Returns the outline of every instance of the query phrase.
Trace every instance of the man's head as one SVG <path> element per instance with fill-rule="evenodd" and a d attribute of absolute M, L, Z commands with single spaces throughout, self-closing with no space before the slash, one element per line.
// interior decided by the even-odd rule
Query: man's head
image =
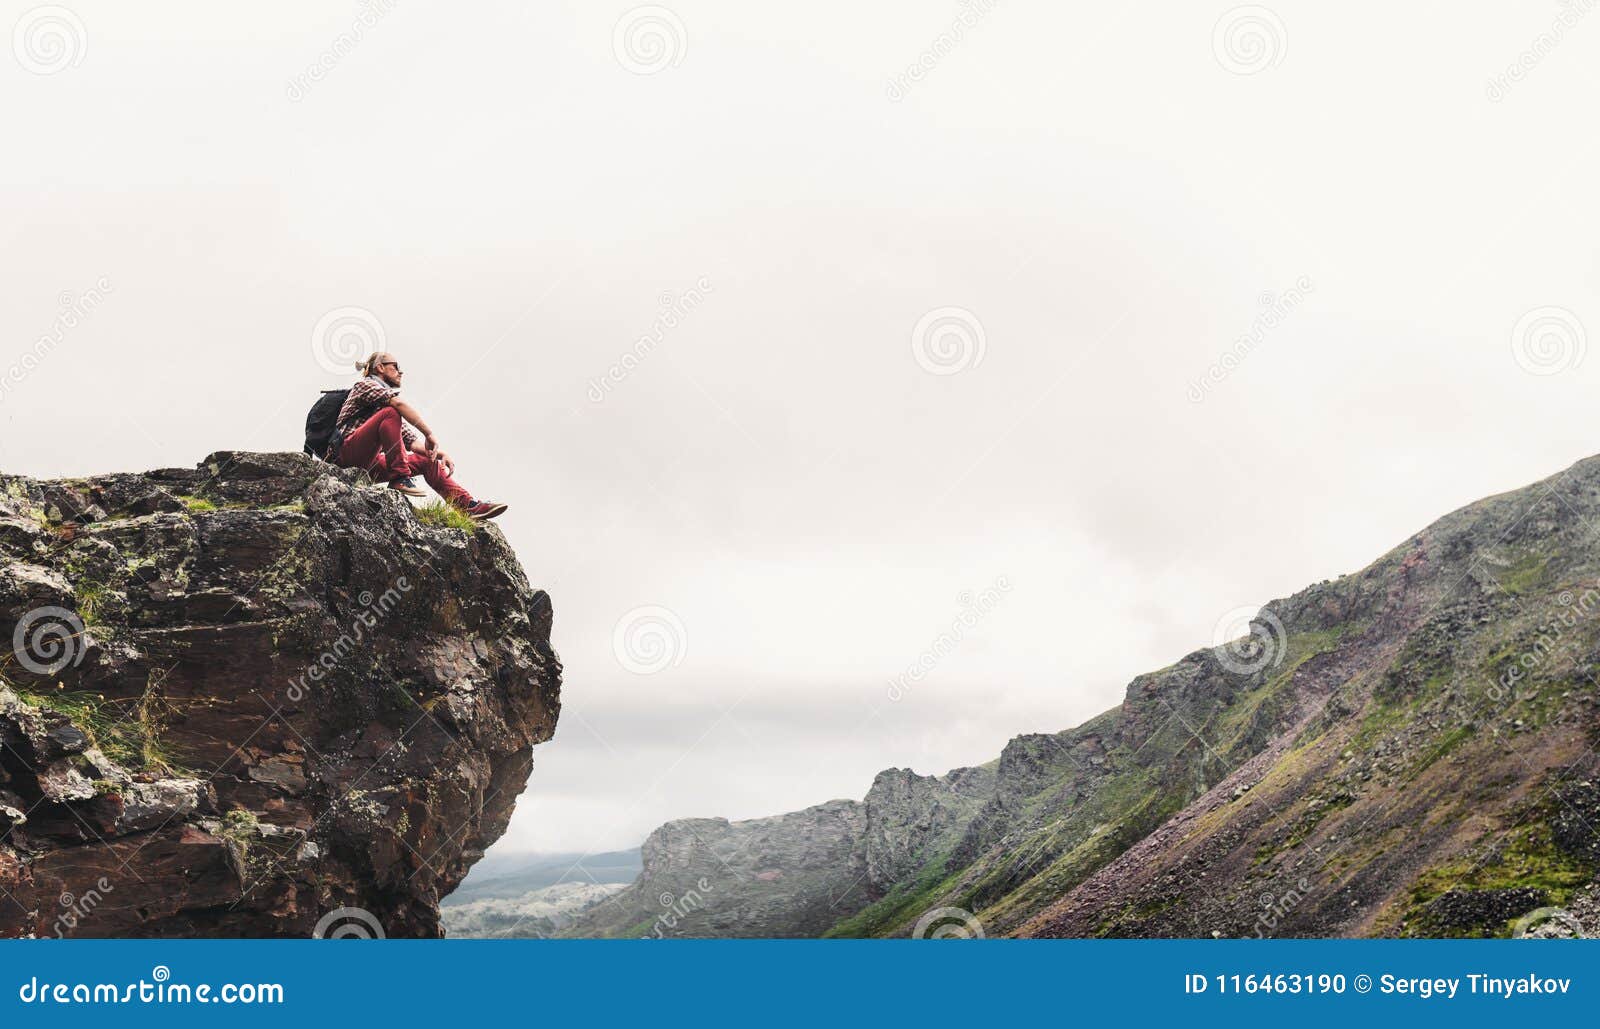
<path fill-rule="evenodd" d="M 400 365 L 393 355 L 385 352 L 377 352 L 358 365 L 363 375 L 377 376 L 392 388 L 400 388 L 403 375 Z"/>

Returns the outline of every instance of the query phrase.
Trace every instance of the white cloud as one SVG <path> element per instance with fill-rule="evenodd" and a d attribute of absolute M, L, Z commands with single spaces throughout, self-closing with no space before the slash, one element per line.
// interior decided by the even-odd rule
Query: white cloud
<path fill-rule="evenodd" d="M 993 757 L 1010 734 L 1067 727 L 1116 702 L 1127 679 L 1204 644 L 1218 615 L 1360 566 L 1451 507 L 1550 473 L 1593 450 L 1597 361 L 1534 376 L 1518 366 L 1512 331 L 1530 310 L 1557 307 L 1600 330 L 1592 246 L 1600 204 L 1587 180 L 1600 144 L 1580 128 L 1600 31 L 1584 22 L 1497 103 L 1483 89 L 1545 25 L 1536 11 L 1448 21 L 1386 5 L 1271 4 L 1289 45 L 1259 74 L 1232 75 L 1213 54 L 1217 9 L 1001 4 L 896 103 L 883 85 L 951 24 L 952 10 L 922 5 L 671 3 L 689 45 L 660 74 L 632 75 L 612 50 L 619 6 L 492 4 L 463 11 L 399 4 L 297 102 L 282 91 L 350 26 L 352 12 L 306 1 L 241 14 L 222 5 L 169 14 L 107 2 L 70 3 L 90 42 L 80 63 L 48 76 L 12 69 L 4 128 L 21 145 L 0 170 L 5 368 L 52 325 L 60 294 L 109 277 L 116 294 L 0 400 L 0 468 L 44 477 L 191 463 L 219 447 L 296 449 L 303 410 L 329 380 L 306 346 L 320 316 L 348 306 L 372 312 L 470 488 L 513 505 L 504 523 L 533 581 L 552 591 L 570 714 L 539 762 L 505 847 L 559 849 L 629 844 L 661 820 L 689 814 L 759 815 L 865 790 L 876 768 L 906 764 L 926 772 Z M 956 596 L 1005 574 L 1017 588 L 910 698 L 873 715 L 870 704 L 956 614 Z M 676 611 L 690 640 L 682 662 L 647 677 L 617 667 L 611 640 L 620 615 L 645 604 Z M 983 360 L 954 375 L 928 375 L 907 345 L 920 317 L 956 307 L 982 320 Z M 588 385 L 655 325 L 663 304 L 704 278 L 716 287 L 598 404 Z M 1198 403 L 1185 391 L 1301 276 L 1316 288 Z"/>

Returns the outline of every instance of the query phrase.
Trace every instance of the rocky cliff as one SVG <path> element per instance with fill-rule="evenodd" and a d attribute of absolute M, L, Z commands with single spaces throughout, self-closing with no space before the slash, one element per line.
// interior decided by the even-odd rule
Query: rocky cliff
<path fill-rule="evenodd" d="M 703 909 L 673 927 L 676 934 L 787 935 L 817 931 L 819 908 L 832 908 L 832 935 L 1211 936 L 1507 935 L 1518 932 L 1598 931 L 1600 840 L 1600 458 L 1591 458 L 1541 483 L 1471 505 L 1432 524 L 1363 570 L 1263 606 L 1246 637 L 1133 679 L 1121 705 L 1073 730 L 1017 737 L 992 764 L 933 778 L 885 771 L 841 826 L 860 830 L 832 841 L 860 888 L 840 899 L 840 874 L 786 900 L 804 920 L 770 909 L 789 855 L 780 849 L 762 854 L 763 879 L 748 866 L 705 861 L 696 850 L 644 870 L 637 896 L 692 871 L 706 876 Z M 602 936 L 623 926 L 592 913 L 573 933 Z M 763 916 L 746 922 L 741 914 L 754 903 Z"/>
<path fill-rule="evenodd" d="M 440 900 L 503 831 L 530 772 L 532 747 L 551 736 L 559 711 L 560 664 L 550 645 L 551 605 L 545 593 L 532 590 L 500 530 L 487 524 L 470 531 L 431 524 L 397 494 L 300 455 L 223 452 L 198 467 L 55 481 L 0 476 L 0 936 L 305 936 L 313 933 L 437 937 Z"/>
<path fill-rule="evenodd" d="M 819 935 L 837 920 L 839 910 L 853 910 L 868 902 L 864 853 L 858 842 L 866 826 L 860 804 L 840 799 L 790 814 L 736 822 L 718 818 L 685 819 L 668 823 L 651 834 L 641 848 L 643 868 L 635 883 L 587 911 L 566 935 L 623 937 L 726 936 L 799 937 Z"/>

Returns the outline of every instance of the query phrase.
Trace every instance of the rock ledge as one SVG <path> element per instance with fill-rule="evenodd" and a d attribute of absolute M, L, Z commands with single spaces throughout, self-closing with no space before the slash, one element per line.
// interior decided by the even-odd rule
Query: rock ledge
<path fill-rule="evenodd" d="M 438 904 L 504 829 L 532 768 L 532 746 L 551 737 L 559 714 L 561 665 L 550 645 L 551 605 L 546 593 L 532 589 L 502 533 L 489 524 L 469 533 L 425 524 L 402 496 L 299 454 L 218 452 L 195 468 L 51 481 L 0 475 L 0 936 L 309 936 L 337 908 L 360 908 L 389 937 L 440 936 Z"/>

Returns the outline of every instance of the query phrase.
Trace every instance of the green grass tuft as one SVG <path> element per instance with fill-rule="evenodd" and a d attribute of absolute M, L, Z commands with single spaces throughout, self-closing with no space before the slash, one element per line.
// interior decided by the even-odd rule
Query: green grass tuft
<path fill-rule="evenodd" d="M 80 584 L 76 591 L 76 608 L 85 626 L 100 625 L 102 611 L 107 599 L 108 590 L 105 586 L 94 584 Z"/>
<path fill-rule="evenodd" d="M 236 808 L 225 815 L 222 821 L 221 830 L 222 834 L 239 842 L 244 843 L 259 831 L 259 820 L 257 815 L 247 809 Z"/>
<path fill-rule="evenodd" d="M 1498 585 L 1507 592 L 1516 595 L 1526 594 L 1545 582 L 1550 559 L 1548 555 L 1532 553 L 1524 555 L 1514 564 L 1496 574 Z"/>
<path fill-rule="evenodd" d="M 221 821 L 220 835 L 234 843 L 238 847 L 240 858 L 248 858 L 252 841 L 259 834 L 260 826 L 258 816 L 246 809 L 237 808 L 228 812 Z"/>
<path fill-rule="evenodd" d="M 19 699 L 32 706 L 54 711 L 67 717 L 107 757 L 130 770 L 182 775 L 186 772 L 167 751 L 159 738 L 161 702 L 149 691 L 141 698 L 130 700 L 108 700 L 101 695 L 65 690 L 49 693 L 40 693 L 12 687 Z"/>
<path fill-rule="evenodd" d="M 418 519 L 427 525 L 440 528 L 454 528 L 470 535 L 478 525 L 468 514 L 453 506 L 439 501 L 435 501 L 414 509 Z"/>

